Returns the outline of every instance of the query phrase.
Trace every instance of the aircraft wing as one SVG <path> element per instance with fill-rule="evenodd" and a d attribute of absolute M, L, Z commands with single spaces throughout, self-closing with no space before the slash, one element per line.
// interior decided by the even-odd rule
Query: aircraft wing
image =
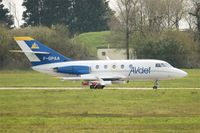
<path fill-rule="evenodd" d="M 97 78 L 93 76 L 89 75 L 85 76 L 87 75 L 80 75 L 82 76 L 72 77 L 61 77 L 62 80 L 90 80 L 88 81 L 93 80 L 97 80 Z"/>
<path fill-rule="evenodd" d="M 65 80 L 82 80 L 91 81 L 98 80 L 99 82 L 99 79 L 106 80 L 111 80 L 109 81 L 118 80 L 122 80 L 126 78 L 125 76 L 119 75 L 104 75 L 98 76 L 100 75 L 84 74 L 86 75 L 82 75 L 77 77 L 63 77 L 60 79 Z"/>

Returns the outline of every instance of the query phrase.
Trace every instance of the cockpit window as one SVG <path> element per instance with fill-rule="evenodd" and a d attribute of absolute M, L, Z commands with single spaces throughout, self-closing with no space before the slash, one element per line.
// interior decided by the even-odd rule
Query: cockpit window
<path fill-rule="evenodd" d="M 161 63 L 161 67 L 168 67 L 163 63 Z"/>
<path fill-rule="evenodd" d="M 156 63 L 155 67 L 172 67 L 170 64 L 166 63 Z"/>
<path fill-rule="evenodd" d="M 161 65 L 162 64 L 158 63 L 157 62 L 156 67 L 161 67 Z"/>
<path fill-rule="evenodd" d="M 173 66 L 168 63 L 165 63 L 166 66 L 170 68 L 173 67 Z"/>

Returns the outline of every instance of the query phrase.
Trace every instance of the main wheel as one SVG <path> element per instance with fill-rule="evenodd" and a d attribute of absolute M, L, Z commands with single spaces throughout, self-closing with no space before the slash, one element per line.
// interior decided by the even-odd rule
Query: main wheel
<path fill-rule="evenodd" d="M 97 85 L 96 88 L 97 89 L 102 89 L 106 86 L 101 85 Z"/>
<path fill-rule="evenodd" d="M 92 85 L 90 85 L 90 89 L 94 89 L 96 88 Z"/>
<path fill-rule="evenodd" d="M 104 89 L 104 87 L 106 86 L 102 85 L 98 88 L 100 89 Z"/>

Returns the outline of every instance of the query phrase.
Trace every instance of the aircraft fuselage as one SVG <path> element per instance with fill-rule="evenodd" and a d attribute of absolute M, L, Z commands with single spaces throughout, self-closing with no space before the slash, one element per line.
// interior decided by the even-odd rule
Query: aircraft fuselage
<path fill-rule="evenodd" d="M 80 75 L 75 75 L 64 73 L 59 73 L 54 71 L 54 68 L 58 67 L 75 66 L 79 65 L 83 66 L 87 66 L 91 69 L 89 74 L 95 76 L 93 77 L 98 77 L 103 79 L 107 77 L 109 78 L 109 75 L 114 75 L 124 77 L 124 79 L 129 80 L 135 80 L 133 81 L 140 80 L 151 80 L 149 81 L 156 80 L 169 80 L 174 79 L 181 78 L 187 75 L 187 73 L 179 69 L 173 67 L 166 62 L 165 61 L 155 60 L 96 60 L 92 61 L 74 61 L 68 62 L 56 63 L 44 65 L 33 67 L 34 70 L 56 76 L 65 77 L 73 76 L 74 77 L 78 76 Z M 158 65 L 156 68 L 156 64 L 165 64 L 162 66 Z"/>

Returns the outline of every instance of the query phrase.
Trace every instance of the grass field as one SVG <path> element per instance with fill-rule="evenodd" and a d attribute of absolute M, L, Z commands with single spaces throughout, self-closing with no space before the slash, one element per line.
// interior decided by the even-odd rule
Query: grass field
<path fill-rule="evenodd" d="M 90 47 L 91 50 L 90 51 L 91 54 L 95 56 L 98 56 L 96 55 L 97 53 L 97 47 L 102 46 L 108 46 L 108 39 L 111 34 L 110 31 L 104 31 L 100 32 L 94 32 L 84 33 L 77 36 L 73 39 L 73 42 L 84 45 L 87 47 Z"/>
<path fill-rule="evenodd" d="M 111 34 L 110 31 L 103 31 L 101 32 L 92 32 L 80 34 L 80 35 L 75 37 L 74 40 L 76 42 L 80 44 L 85 44 L 91 47 L 94 47 L 95 48 L 99 46 L 107 46 L 108 44 L 108 38 L 110 35 Z"/>
<path fill-rule="evenodd" d="M 82 132 L 101 133 L 114 132 L 118 133 L 127 132 L 146 132 L 144 133 L 158 132 L 162 133 L 167 132 L 178 132 L 191 133 L 200 132 L 200 90 L 125 90 L 25 90 L 0 90 L 0 133 L 25 133 L 29 132 L 33 133 L 37 133 L 74 132 L 78 133 Z"/>
<path fill-rule="evenodd" d="M 0 87 L 22 87 L 22 90 L 0 90 L 0 133 L 25 133 L 29 132 L 34 133 L 40 133 L 71 132 L 79 133 L 83 132 L 100 133 L 114 132 L 118 133 L 137 132 L 158 132 L 162 133 L 169 132 L 175 132 L 196 133 L 200 132 L 200 90 L 185 90 L 180 88 L 200 88 L 200 70 L 196 69 L 186 70 L 189 74 L 189 76 L 179 80 L 167 81 L 161 82 L 161 87 L 170 88 L 178 88 L 180 89 L 160 90 L 91 90 L 87 89 L 81 90 L 31 90 L 26 87 L 71 87 L 80 86 L 80 82 L 71 82 L 69 81 L 63 82 L 56 78 L 32 71 L 0 71 Z M 128 84 L 120 87 L 151 87 L 153 82 L 132 82 Z M 112 86 L 116 88 L 121 86 Z"/>
<path fill-rule="evenodd" d="M 60 79 L 47 75 L 32 71 L 0 71 L 0 87 L 81 87 L 81 82 L 67 81 L 61 81 Z M 187 69 L 189 70 L 184 70 L 190 74 L 187 77 L 180 79 L 177 80 L 163 81 L 160 82 L 160 87 L 163 88 L 200 88 L 200 69 Z M 146 88 L 146 87 L 150 88 L 153 86 L 153 82 L 130 82 L 129 84 L 115 85 L 111 87 L 123 87 Z"/>

